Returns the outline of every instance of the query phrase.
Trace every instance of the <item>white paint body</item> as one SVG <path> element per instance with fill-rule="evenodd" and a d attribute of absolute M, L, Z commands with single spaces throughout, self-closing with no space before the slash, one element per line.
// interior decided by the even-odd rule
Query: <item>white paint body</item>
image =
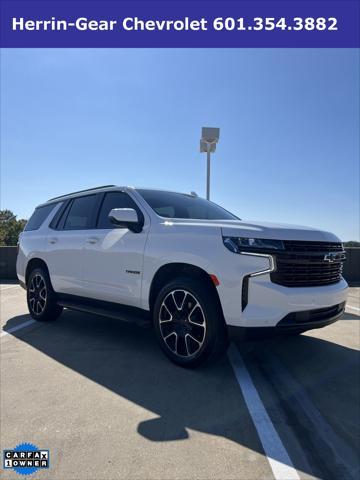
<path fill-rule="evenodd" d="M 24 282 L 27 265 L 32 258 L 40 258 L 47 264 L 53 288 L 57 292 L 99 299 L 149 310 L 149 296 L 152 281 L 156 273 L 162 266 L 172 263 L 186 263 L 200 268 L 209 274 L 215 274 L 221 284 L 217 288 L 226 323 L 233 326 L 254 327 L 274 327 L 287 313 L 332 306 L 346 301 L 348 287 L 345 279 L 331 285 L 316 287 L 289 288 L 271 282 L 269 273 L 250 278 L 248 304 L 243 312 L 241 308 L 241 292 L 243 276 L 269 268 L 269 259 L 233 253 L 224 246 L 222 236 L 267 238 L 285 240 L 341 242 L 334 234 L 305 227 L 229 220 L 223 221 L 211 220 L 166 219 L 158 216 L 135 189 L 128 187 L 111 187 L 97 192 L 122 190 L 127 193 L 136 203 L 144 215 L 144 225 L 141 233 L 134 233 L 126 228 L 55 231 L 48 227 L 60 205 L 53 210 L 37 231 L 26 231 L 21 234 L 19 253 L 17 261 L 17 272 L 19 280 Z"/>

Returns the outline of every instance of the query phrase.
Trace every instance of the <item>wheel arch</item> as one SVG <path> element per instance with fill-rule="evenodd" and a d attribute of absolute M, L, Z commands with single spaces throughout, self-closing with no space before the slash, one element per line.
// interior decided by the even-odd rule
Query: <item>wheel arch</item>
<path fill-rule="evenodd" d="M 44 268 L 49 276 L 49 280 L 50 278 L 49 271 L 46 263 L 43 259 L 36 257 L 30 260 L 27 264 L 25 274 L 25 285 L 27 285 L 28 281 L 31 271 L 35 269 L 36 268 Z"/>
<path fill-rule="evenodd" d="M 201 280 L 207 285 L 214 295 L 223 316 L 222 304 L 216 287 L 209 273 L 200 267 L 188 263 L 174 262 L 162 265 L 156 272 L 152 280 L 149 292 L 149 305 L 150 311 L 152 311 L 158 294 L 165 284 L 177 277 L 184 276 Z"/>

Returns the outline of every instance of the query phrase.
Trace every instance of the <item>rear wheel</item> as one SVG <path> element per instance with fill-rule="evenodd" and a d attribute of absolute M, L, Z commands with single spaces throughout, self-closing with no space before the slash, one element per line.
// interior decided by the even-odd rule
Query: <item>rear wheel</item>
<path fill-rule="evenodd" d="M 47 272 L 44 268 L 39 267 L 32 270 L 29 276 L 27 284 L 27 303 L 30 314 L 35 320 L 42 321 L 49 321 L 54 320 L 62 313 L 62 308 L 57 303 L 56 295 L 52 288 L 49 276 Z"/>
<path fill-rule="evenodd" d="M 166 284 L 159 293 L 155 303 L 153 320 L 156 334 L 160 346 L 164 352 L 173 362 L 185 367 L 195 367 L 206 361 L 217 359 L 226 350 L 228 343 L 226 329 L 220 305 L 212 290 L 200 280 L 184 277 L 180 277 Z"/>

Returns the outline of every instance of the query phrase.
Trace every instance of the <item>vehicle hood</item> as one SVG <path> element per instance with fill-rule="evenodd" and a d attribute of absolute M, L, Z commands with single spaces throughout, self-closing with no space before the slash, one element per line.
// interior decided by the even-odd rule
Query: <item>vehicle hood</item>
<path fill-rule="evenodd" d="M 222 235 L 225 236 L 272 239 L 286 240 L 309 241 L 340 242 L 341 240 L 335 235 L 329 232 L 315 229 L 310 227 L 294 225 L 238 220 L 227 220 L 223 221 L 219 220 L 183 220 L 175 219 L 168 223 L 196 226 L 201 227 L 221 227 Z"/>
<path fill-rule="evenodd" d="M 270 223 L 266 222 L 251 222 L 241 221 L 234 225 L 222 226 L 222 232 L 224 236 L 238 236 L 264 238 L 272 239 L 287 240 L 310 241 L 340 242 L 340 239 L 335 235 L 330 232 L 315 229 L 310 227 L 294 225 Z"/>

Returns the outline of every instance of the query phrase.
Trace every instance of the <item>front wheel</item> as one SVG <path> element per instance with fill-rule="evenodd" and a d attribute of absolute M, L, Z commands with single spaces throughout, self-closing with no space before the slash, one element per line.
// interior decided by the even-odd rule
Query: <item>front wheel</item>
<path fill-rule="evenodd" d="M 56 295 L 52 288 L 49 276 L 46 270 L 42 268 L 36 268 L 31 271 L 27 284 L 27 303 L 30 315 L 37 321 L 47 321 L 54 320 L 62 313 L 62 308 L 57 304 Z"/>
<path fill-rule="evenodd" d="M 153 317 L 155 332 L 160 346 L 164 352 L 174 363 L 186 367 L 195 367 L 206 361 L 213 360 L 219 357 L 226 349 L 228 344 L 226 328 L 219 302 L 211 288 L 200 280 L 184 277 L 180 277 L 164 286 L 159 293 L 155 303 Z"/>

